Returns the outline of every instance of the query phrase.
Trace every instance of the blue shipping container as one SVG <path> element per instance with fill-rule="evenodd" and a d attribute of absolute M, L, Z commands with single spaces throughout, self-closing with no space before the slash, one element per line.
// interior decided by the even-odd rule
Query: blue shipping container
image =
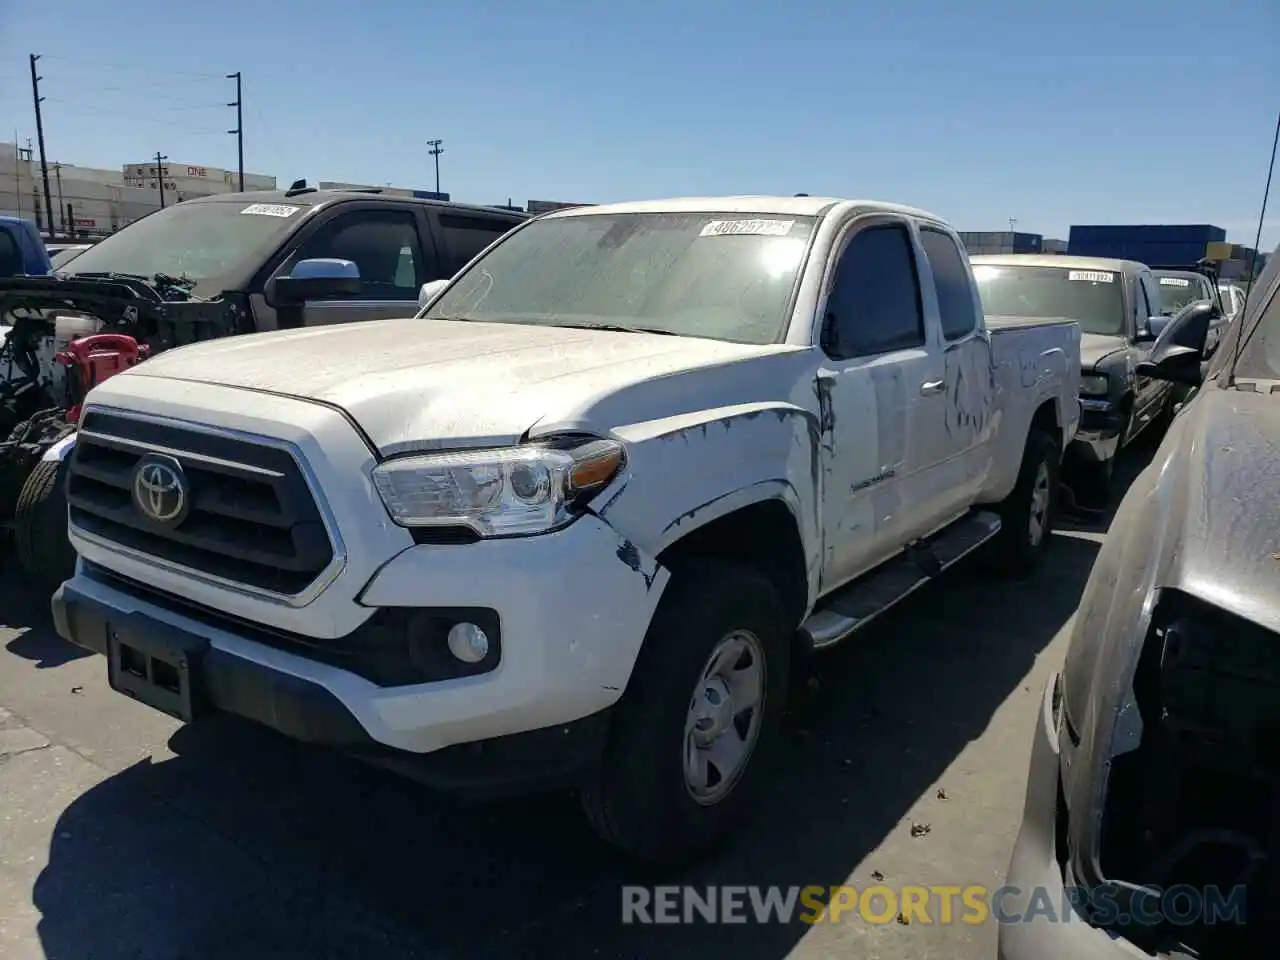
<path fill-rule="evenodd" d="M 1211 242 L 1225 241 L 1225 229 L 1216 226 L 1203 225 L 1071 225 L 1068 245 L 1084 248 L 1099 244 L 1138 243 L 1174 243 L 1203 246 Z"/>

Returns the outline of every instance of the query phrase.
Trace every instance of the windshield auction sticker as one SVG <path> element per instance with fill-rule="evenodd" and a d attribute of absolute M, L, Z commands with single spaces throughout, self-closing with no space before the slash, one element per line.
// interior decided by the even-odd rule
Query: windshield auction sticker
<path fill-rule="evenodd" d="M 1190 287 L 1190 281 L 1183 278 L 1163 277 L 1158 280 L 1161 285 L 1166 285 L 1180 287 Z"/>
<path fill-rule="evenodd" d="M 1071 281 L 1079 281 L 1101 283 L 1110 283 L 1114 282 L 1115 274 L 1110 272 L 1086 271 L 1069 271 L 1068 278 Z"/>
<path fill-rule="evenodd" d="M 700 237 L 745 235 L 752 236 L 785 236 L 792 230 L 795 220 L 746 219 L 744 220 L 718 220 L 709 222 L 700 230 Z"/>
<path fill-rule="evenodd" d="M 241 210 L 241 214 L 257 215 L 287 218 L 296 213 L 301 207 L 291 205 L 277 204 L 256 203 L 248 206 Z"/>

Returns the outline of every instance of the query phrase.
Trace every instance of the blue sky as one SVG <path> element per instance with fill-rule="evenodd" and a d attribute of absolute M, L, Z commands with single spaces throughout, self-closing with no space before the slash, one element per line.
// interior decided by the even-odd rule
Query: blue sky
<path fill-rule="evenodd" d="M 163 150 L 172 161 L 235 167 L 230 71 L 244 71 L 246 167 L 287 181 L 301 177 L 433 188 L 434 175 L 425 140 L 443 138 L 442 187 L 459 199 L 488 203 L 534 199 L 594 202 L 665 195 L 802 192 L 893 200 L 931 209 L 963 230 L 1019 229 L 1063 237 L 1072 222 L 1209 222 L 1225 227 L 1233 241 L 1252 242 L 1280 96 L 1280 2 L 1245 0 L 1219 5 L 1179 0 L 918 2 L 663 0 L 588 4 L 585 0 L 384 2 L 360 5 L 330 0 L 139 5 L 83 0 L 0 0 L 0 139 L 35 137 L 26 54 L 40 53 L 49 159 L 114 167 Z M 1263 246 L 1280 242 L 1280 186 L 1274 192 Z"/>

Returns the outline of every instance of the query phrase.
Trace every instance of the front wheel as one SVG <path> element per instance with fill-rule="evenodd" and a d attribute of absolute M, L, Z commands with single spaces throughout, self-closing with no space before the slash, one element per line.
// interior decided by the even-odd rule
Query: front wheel
<path fill-rule="evenodd" d="M 66 460 L 47 461 L 39 460 L 23 485 L 17 504 L 14 519 L 15 546 L 19 563 L 31 579 L 42 586 L 54 588 L 74 575 L 77 555 L 69 540 L 67 531 Z"/>
<path fill-rule="evenodd" d="M 650 627 L 626 691 L 615 712 L 609 741 L 598 777 L 583 793 L 583 806 L 595 830 L 608 842 L 640 860 L 681 862 L 723 841 L 747 810 L 779 735 L 790 669 L 790 634 L 772 583 L 755 571 L 722 562 L 696 561 L 675 570 Z"/>

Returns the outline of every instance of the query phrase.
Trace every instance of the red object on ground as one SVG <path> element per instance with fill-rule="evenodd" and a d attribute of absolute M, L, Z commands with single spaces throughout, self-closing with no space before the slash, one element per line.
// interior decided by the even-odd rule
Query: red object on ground
<path fill-rule="evenodd" d="M 69 408 L 66 418 L 68 423 L 78 423 L 83 401 L 89 390 L 111 376 L 137 364 L 148 356 L 150 349 L 129 335 L 104 333 L 95 334 L 70 341 L 55 357 L 56 362 L 77 372 L 79 377 L 69 376 L 67 381 Z"/>

